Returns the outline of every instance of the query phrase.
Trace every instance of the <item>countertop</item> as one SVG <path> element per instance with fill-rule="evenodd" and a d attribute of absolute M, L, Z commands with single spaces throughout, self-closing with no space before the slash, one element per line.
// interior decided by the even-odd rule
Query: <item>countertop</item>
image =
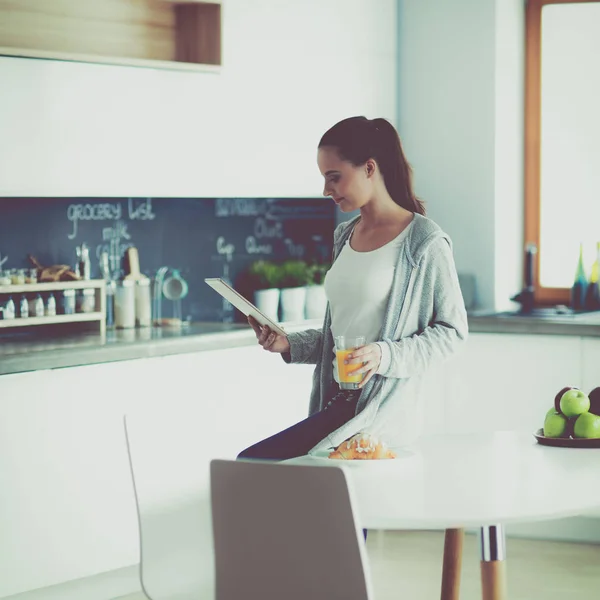
<path fill-rule="evenodd" d="M 180 329 L 156 328 L 110 331 L 103 337 L 96 333 L 83 333 L 71 336 L 34 338 L 30 336 L 0 339 L 0 375 L 46 369 L 70 367 L 125 360 L 163 356 L 256 345 L 255 333 L 245 324 L 207 323 L 196 323 Z M 577 316 L 561 315 L 546 317 L 516 316 L 505 313 L 476 313 L 469 316 L 469 328 L 471 333 L 521 334 L 544 335 L 563 335 L 583 337 L 600 337 L 600 312 Z M 320 321 L 306 321 L 301 323 L 285 324 L 285 329 L 290 332 L 311 328 L 320 328 Z"/>

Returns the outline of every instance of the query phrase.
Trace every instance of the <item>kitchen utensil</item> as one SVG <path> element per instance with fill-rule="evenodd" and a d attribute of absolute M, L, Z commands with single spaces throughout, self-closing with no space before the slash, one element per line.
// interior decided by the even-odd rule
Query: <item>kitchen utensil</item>
<path fill-rule="evenodd" d="M 110 268 L 109 263 L 109 255 L 106 251 L 101 253 L 100 260 L 100 270 L 103 280 L 107 281 L 111 280 Z"/>
<path fill-rule="evenodd" d="M 147 279 L 147 276 L 142 274 L 140 271 L 140 267 L 139 256 L 138 251 L 136 247 L 129 247 L 126 251 L 126 269 L 127 273 L 123 279 L 126 280 L 138 281 L 142 279 Z"/>
<path fill-rule="evenodd" d="M 78 258 L 76 271 L 77 275 L 84 280 L 89 280 L 91 277 L 91 266 L 89 254 L 89 249 L 86 243 L 82 243 L 80 247 L 76 247 L 76 253 Z"/>
<path fill-rule="evenodd" d="M 163 294 L 168 300 L 177 301 L 186 297 L 188 292 L 188 284 L 181 276 L 179 270 L 173 270 L 172 275 L 163 281 Z"/>

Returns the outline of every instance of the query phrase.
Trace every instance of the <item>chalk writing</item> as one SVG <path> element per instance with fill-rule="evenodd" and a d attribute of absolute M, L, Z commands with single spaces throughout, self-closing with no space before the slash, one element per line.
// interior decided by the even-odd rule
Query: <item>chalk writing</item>
<path fill-rule="evenodd" d="M 289 253 L 293 257 L 298 258 L 302 258 L 305 253 L 305 247 L 301 244 L 295 244 L 291 239 L 287 238 L 284 241 L 286 247 Z"/>
<path fill-rule="evenodd" d="M 246 239 L 245 246 L 246 252 L 251 255 L 258 254 L 262 254 L 269 255 L 273 254 L 273 248 L 271 244 L 259 244 L 254 236 L 248 236 Z"/>
<path fill-rule="evenodd" d="M 67 237 L 72 240 L 77 236 L 79 221 L 85 221 L 118 220 L 122 218 L 122 206 L 118 203 L 102 203 L 94 204 L 88 203 L 86 204 L 70 204 L 67 208 L 67 217 L 73 226 L 73 230 Z"/>
<path fill-rule="evenodd" d="M 235 251 L 235 247 L 232 243 L 227 243 L 224 237 L 221 236 L 217 238 L 217 243 L 216 245 L 218 254 L 226 256 L 227 261 L 231 261 L 232 258 Z"/>
<path fill-rule="evenodd" d="M 152 198 L 141 199 L 128 198 L 128 215 L 130 220 L 154 220 L 156 216 L 152 209 Z"/>
<path fill-rule="evenodd" d="M 127 224 L 122 221 L 116 221 L 112 227 L 104 227 L 102 230 L 102 243 L 96 247 L 96 255 L 99 260 L 103 252 L 108 252 L 110 273 L 113 278 L 118 278 L 121 274 L 121 269 L 122 259 L 127 249 L 134 245 L 131 241 L 131 236 L 128 231 Z"/>
<path fill-rule="evenodd" d="M 217 217 L 224 217 L 239 216 L 254 217 L 264 215 L 267 210 L 267 203 L 265 199 L 247 198 L 217 198 L 215 204 L 215 213 Z"/>
<path fill-rule="evenodd" d="M 6 262 L 8 260 L 8 256 L 4 256 L 3 258 L 1 252 L 0 254 L 0 268 L 1 270 L 3 266 Z"/>
<path fill-rule="evenodd" d="M 284 233 L 283 230 L 283 224 L 280 222 L 273 222 L 269 223 L 265 218 L 260 217 L 256 219 L 254 226 L 254 237 L 258 239 L 269 238 L 283 238 Z"/>
<path fill-rule="evenodd" d="M 98 203 L 70 204 L 67 208 L 67 217 L 73 226 L 71 233 L 67 237 L 71 240 L 77 238 L 79 222 L 84 221 L 118 221 L 125 217 L 133 221 L 135 220 L 140 221 L 155 220 L 156 215 L 153 211 L 152 202 L 151 198 L 140 199 L 130 198 L 127 201 L 127 213 L 125 214 L 121 203 Z"/>
<path fill-rule="evenodd" d="M 274 220 L 281 220 L 292 219 L 296 220 L 303 219 L 326 219 L 331 218 L 331 206 L 322 202 L 315 206 L 314 204 L 308 202 L 295 204 L 291 203 L 285 203 L 279 202 L 271 198 L 267 203 L 267 207 L 264 216 L 269 219 Z"/>

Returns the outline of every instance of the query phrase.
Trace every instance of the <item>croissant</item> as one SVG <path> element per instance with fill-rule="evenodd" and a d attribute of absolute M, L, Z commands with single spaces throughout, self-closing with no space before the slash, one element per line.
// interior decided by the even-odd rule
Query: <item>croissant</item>
<path fill-rule="evenodd" d="M 385 443 L 375 436 L 364 433 L 359 433 L 344 441 L 334 450 L 329 455 L 329 459 L 352 460 L 394 459 L 396 455 Z"/>

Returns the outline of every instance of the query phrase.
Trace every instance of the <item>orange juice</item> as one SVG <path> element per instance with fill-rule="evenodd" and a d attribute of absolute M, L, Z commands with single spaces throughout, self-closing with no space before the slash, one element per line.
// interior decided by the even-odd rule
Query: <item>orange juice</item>
<path fill-rule="evenodd" d="M 352 349 L 346 350 L 336 350 L 337 364 L 338 367 L 339 383 L 359 383 L 363 380 L 364 373 L 354 374 L 349 374 L 353 371 L 361 367 L 361 363 L 347 364 L 344 363 L 348 355 L 352 354 Z"/>

